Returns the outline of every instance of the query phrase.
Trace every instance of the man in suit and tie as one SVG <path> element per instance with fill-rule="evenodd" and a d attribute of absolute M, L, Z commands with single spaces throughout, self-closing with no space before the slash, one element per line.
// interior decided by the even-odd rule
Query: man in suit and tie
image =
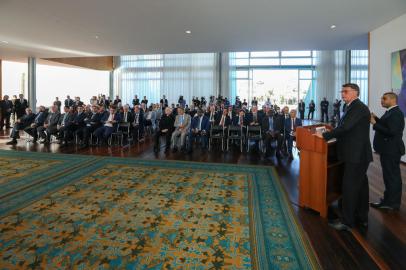
<path fill-rule="evenodd" d="M 27 99 L 25 99 L 23 94 L 20 94 L 18 99 L 16 100 L 15 105 L 15 111 L 18 119 L 24 115 L 28 107 L 28 103 Z"/>
<path fill-rule="evenodd" d="M 280 144 L 280 140 L 281 134 L 280 132 L 283 128 L 282 122 L 280 120 L 281 118 L 270 109 L 268 107 L 266 110 L 266 116 L 262 118 L 262 128 L 264 136 L 264 142 L 266 149 L 265 155 L 266 157 L 270 156 L 272 151 L 273 151 L 272 146 L 272 142 L 275 141 L 277 142 L 277 145 Z M 276 151 L 277 149 L 276 155 L 277 157 L 281 157 L 280 156 L 278 145 Z"/>
<path fill-rule="evenodd" d="M 59 122 L 57 126 L 58 134 L 58 143 L 61 144 L 63 143 L 63 139 L 65 138 L 65 132 L 74 119 L 75 115 L 73 107 L 65 106 L 64 107 L 64 114 L 61 115 L 59 119 Z"/>
<path fill-rule="evenodd" d="M 87 115 L 84 111 L 84 110 L 83 106 L 77 106 L 76 109 L 77 111 L 73 119 L 66 127 L 64 133 L 64 144 L 62 145 L 67 145 L 68 141 L 72 139 L 75 132 L 81 129 L 86 125 L 84 120 L 87 116 Z"/>
<path fill-rule="evenodd" d="M 329 103 L 326 98 L 327 97 L 324 97 L 320 104 L 321 110 L 321 122 L 324 122 L 324 118 L 326 121 L 325 120 L 326 124 L 329 120 L 328 115 L 328 111 Z"/>
<path fill-rule="evenodd" d="M 287 120 L 286 118 L 284 123 L 285 135 L 285 139 L 287 144 L 288 150 L 289 159 L 293 160 L 293 152 L 292 154 L 293 142 L 296 137 L 296 129 L 298 126 L 302 126 L 302 122 L 300 118 L 296 118 L 297 114 L 296 110 L 291 110 L 290 112 L 290 116 Z"/>
<path fill-rule="evenodd" d="M 44 106 L 40 106 L 39 108 L 39 112 L 37 113 L 33 123 L 28 127 L 25 128 L 24 131 L 33 137 L 33 143 L 37 143 L 36 142 L 38 138 L 38 134 L 37 129 L 43 125 L 47 117 L 47 114 Z"/>
<path fill-rule="evenodd" d="M 4 99 L 0 101 L 0 110 L 1 108 L 0 117 L 0 130 L 2 130 L 4 126 L 5 125 L 8 130 L 10 127 L 10 121 L 13 105 L 12 101 L 10 100 L 8 95 L 6 95 L 2 98 Z"/>
<path fill-rule="evenodd" d="M 135 95 L 133 100 L 132 101 L 133 107 L 136 107 L 134 106 L 140 105 L 140 103 L 139 99 L 137 95 Z"/>
<path fill-rule="evenodd" d="M 210 126 L 210 122 L 208 117 L 204 115 L 202 110 L 198 108 L 197 115 L 198 116 L 193 117 L 191 124 L 191 127 L 189 135 L 189 147 L 188 151 L 191 152 L 193 151 L 193 142 L 195 138 L 200 137 L 200 138 L 202 149 L 206 149 L 208 144 L 208 138 Z"/>
<path fill-rule="evenodd" d="M 158 124 L 158 128 L 155 133 L 154 136 L 154 152 L 157 153 L 159 152 L 160 144 L 160 138 L 161 136 L 165 136 L 166 141 L 166 145 L 165 152 L 168 152 L 170 148 L 170 142 L 172 134 L 174 127 L 174 122 L 175 120 L 172 114 L 172 109 L 169 107 L 165 107 L 165 112 L 162 116 Z"/>
<path fill-rule="evenodd" d="M 47 118 L 42 127 L 38 127 L 38 130 L 39 136 L 44 140 L 40 143 L 49 144 L 50 142 L 50 138 L 52 134 L 56 134 L 58 132 L 57 128 L 58 122 L 59 124 L 60 113 L 58 108 L 55 104 L 50 108 L 51 112 L 52 113 L 49 113 Z"/>
<path fill-rule="evenodd" d="M 231 117 L 230 119 L 228 111 L 227 109 L 223 109 L 223 113 L 222 114 L 218 114 L 213 124 L 215 126 L 222 126 L 223 128 L 227 128 L 231 123 Z"/>
<path fill-rule="evenodd" d="M 177 116 L 176 116 L 174 125 L 175 129 L 172 135 L 171 142 L 172 140 L 172 146 L 173 152 L 176 152 L 180 146 L 180 148 L 183 151 L 187 150 L 185 149 L 186 135 L 188 134 L 191 122 L 191 118 L 189 114 L 185 114 L 183 107 L 179 107 Z"/>
<path fill-rule="evenodd" d="M 67 97 L 64 102 L 64 106 L 70 107 L 74 105 L 74 103 L 75 103 L 73 99 L 72 100 L 68 94 Z"/>
<path fill-rule="evenodd" d="M 35 114 L 32 112 L 31 108 L 26 108 L 26 110 L 25 115 L 24 115 L 18 119 L 13 127 L 10 137 L 13 139 L 5 144 L 9 145 L 13 145 L 17 144 L 17 139 L 20 138 L 19 133 L 19 131 L 24 129 L 32 124 L 35 118 Z"/>
<path fill-rule="evenodd" d="M 101 126 L 101 120 L 103 116 L 102 113 L 100 113 L 98 105 L 94 105 L 93 104 L 91 113 L 87 115 L 85 119 L 84 120 L 85 126 L 80 129 L 76 131 L 78 138 L 82 141 L 81 146 L 83 148 L 88 147 L 89 143 L 90 136 L 95 130 Z M 102 107 L 103 109 L 104 111 L 104 107 Z"/>
<path fill-rule="evenodd" d="M 251 110 L 251 113 L 248 113 L 247 118 L 247 120 L 250 126 L 257 126 L 261 124 L 262 122 L 262 116 L 258 111 L 258 110 L 257 106 L 253 106 Z"/>
<path fill-rule="evenodd" d="M 94 135 L 98 138 L 99 142 L 99 144 L 105 144 L 105 143 L 110 136 L 117 128 L 118 123 L 121 121 L 119 113 L 116 112 L 116 108 L 114 106 L 110 106 L 109 110 L 109 114 L 106 115 L 101 121 L 104 125 L 95 130 Z"/>
<path fill-rule="evenodd" d="M 366 174 L 369 164 L 372 160 L 372 151 L 370 141 L 370 120 L 371 116 L 368 107 L 358 99 L 360 92 L 358 84 L 347 83 L 343 85 L 341 93 L 343 101 L 347 104 L 346 111 L 335 129 L 322 134 L 322 137 L 327 141 L 333 138 L 337 138 L 337 151 L 338 159 L 344 163 L 344 172 L 342 186 L 342 219 L 338 222 L 330 223 L 331 226 L 338 230 L 350 230 L 354 225 L 368 226 L 369 194 L 368 179 Z"/>
<path fill-rule="evenodd" d="M 134 106 L 133 120 L 130 128 L 132 136 L 137 140 L 141 141 L 142 139 L 143 134 L 144 130 L 144 116 L 143 112 L 140 108 L 140 105 L 135 105 L 137 106 Z"/>
<path fill-rule="evenodd" d="M 298 104 L 298 110 L 300 115 L 300 119 L 303 120 L 304 120 L 305 112 L 305 102 L 301 99 L 299 103 Z"/>
<path fill-rule="evenodd" d="M 400 168 L 400 162 L 401 156 L 405 154 L 405 146 L 402 138 L 405 125 L 404 115 L 397 104 L 398 98 L 396 94 L 392 92 L 386 92 L 381 99 L 381 105 L 388 110 L 380 119 L 372 113 L 370 121 L 373 126 L 375 133 L 373 144 L 375 150 L 380 156 L 380 160 L 382 168 L 385 187 L 384 195 L 380 202 L 374 203 L 370 203 L 372 207 L 380 209 L 398 210 L 400 208 L 402 191 L 402 182 Z"/>

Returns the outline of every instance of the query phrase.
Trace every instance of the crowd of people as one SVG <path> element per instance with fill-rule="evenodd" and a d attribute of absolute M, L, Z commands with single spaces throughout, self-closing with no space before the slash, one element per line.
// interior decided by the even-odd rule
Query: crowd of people
<path fill-rule="evenodd" d="M 10 136 L 12 140 L 6 143 L 10 145 L 16 144 L 22 130 L 30 135 L 33 143 L 39 142 L 48 145 L 54 137 L 62 147 L 74 142 L 82 147 L 87 147 L 93 144 L 105 145 L 112 144 L 113 136 L 119 134 L 122 141 L 128 143 L 132 141 L 141 142 L 149 135 L 154 138 L 154 151 L 158 152 L 160 148 L 160 138 L 165 137 L 166 146 L 165 150 L 192 152 L 195 144 L 199 143 L 203 150 L 209 149 L 210 138 L 221 138 L 223 150 L 224 142 L 230 139 L 229 126 L 235 133 L 230 145 L 239 144 L 250 147 L 250 139 L 256 142 L 252 145 L 262 152 L 267 156 L 275 154 L 279 158 L 285 156 L 293 158 L 292 150 L 296 127 L 302 125 L 301 119 L 296 116 L 296 109 L 282 108 L 268 102 L 259 109 L 256 97 L 251 102 L 251 106 L 237 97 L 233 106 L 227 98 L 210 96 L 208 101 L 203 97 L 193 97 L 189 105 L 181 95 L 176 103 L 170 104 L 165 96 L 160 99 L 160 103 L 150 103 L 145 95 L 141 100 L 136 94 L 130 104 L 123 104 L 118 95 L 113 101 L 104 95 L 93 96 L 86 105 L 79 97 L 70 98 L 69 94 L 63 102 L 57 98 L 49 108 L 39 106 L 35 115 L 28 105 L 28 101 L 21 95 L 9 102 L 9 114 L 5 118 L 6 128 L 10 128 L 10 122 L 14 122 Z M 9 100 L 7 96 L 2 100 Z"/>

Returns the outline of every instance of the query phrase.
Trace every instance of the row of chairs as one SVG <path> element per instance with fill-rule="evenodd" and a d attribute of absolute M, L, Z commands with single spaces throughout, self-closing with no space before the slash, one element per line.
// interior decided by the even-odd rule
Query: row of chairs
<path fill-rule="evenodd" d="M 250 144 L 251 140 L 259 143 L 259 149 L 263 150 L 262 131 L 260 126 L 230 126 L 226 128 L 221 126 L 212 126 L 210 130 L 209 145 L 209 150 L 211 149 L 213 141 L 221 141 L 222 151 L 226 150 L 225 149 L 224 144 L 226 144 L 226 149 L 228 152 L 231 141 L 232 142 L 238 141 L 240 146 L 240 151 L 243 152 L 244 144 L 246 147 L 246 151 L 249 151 Z"/>

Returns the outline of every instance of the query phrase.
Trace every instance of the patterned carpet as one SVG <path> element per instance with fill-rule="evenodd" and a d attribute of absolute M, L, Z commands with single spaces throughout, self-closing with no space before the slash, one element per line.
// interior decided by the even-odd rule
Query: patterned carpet
<path fill-rule="evenodd" d="M 0 151 L 0 269 L 315 269 L 319 267 L 313 251 L 297 224 L 285 194 L 273 169 L 268 167 L 165 161 L 140 160 L 136 159 L 4 151 Z"/>

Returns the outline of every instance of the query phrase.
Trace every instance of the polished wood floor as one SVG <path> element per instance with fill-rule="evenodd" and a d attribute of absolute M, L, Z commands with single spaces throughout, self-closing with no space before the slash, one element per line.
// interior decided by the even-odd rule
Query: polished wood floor
<path fill-rule="evenodd" d="M 6 150 L 29 151 L 55 153 L 132 157 L 144 159 L 159 159 L 241 164 L 251 164 L 275 167 L 291 201 L 292 205 L 303 228 L 311 242 L 319 258 L 321 264 L 324 269 L 405 269 L 406 243 L 406 215 L 405 194 L 403 194 L 403 202 L 400 211 L 396 212 L 381 211 L 371 208 L 369 215 L 369 225 L 368 229 L 349 232 L 338 232 L 329 227 L 326 219 L 321 218 L 317 213 L 297 207 L 298 189 L 299 160 L 297 156 L 291 161 L 272 158 L 266 159 L 256 152 L 240 153 L 237 148 L 226 153 L 214 148 L 211 152 L 202 152 L 196 149 L 192 154 L 174 153 L 164 153 L 163 147 L 158 155 L 153 152 L 151 138 L 146 138 L 145 142 L 128 147 L 121 147 L 117 146 L 111 147 L 94 147 L 82 149 L 72 145 L 61 149 L 58 144 L 45 145 L 29 143 L 21 139 L 17 145 L 11 146 L 4 144 L 9 140 L 7 131 L 0 131 L 0 149 Z M 378 156 L 375 156 L 375 161 L 370 165 L 368 173 L 370 186 L 370 201 L 377 201 L 383 193 L 383 184 L 381 170 Z M 403 193 L 405 193 L 406 173 L 406 165 L 402 165 Z"/>

